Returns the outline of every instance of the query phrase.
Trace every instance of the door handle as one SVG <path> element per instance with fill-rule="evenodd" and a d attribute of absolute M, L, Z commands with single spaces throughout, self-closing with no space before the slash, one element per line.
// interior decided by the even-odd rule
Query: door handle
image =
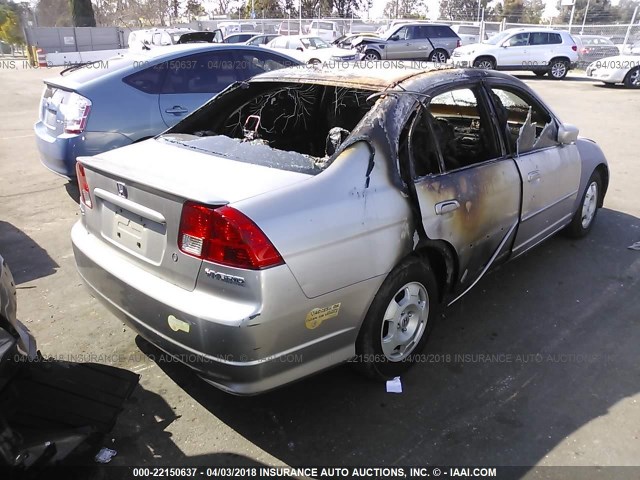
<path fill-rule="evenodd" d="M 538 170 L 536 170 L 528 173 L 527 178 L 528 182 L 532 182 L 541 178 L 540 173 Z"/>
<path fill-rule="evenodd" d="M 457 200 L 449 200 L 445 201 L 435 204 L 435 211 L 437 215 L 441 215 L 452 212 L 459 208 L 461 206 Z"/>
<path fill-rule="evenodd" d="M 177 105 L 165 110 L 166 113 L 180 115 L 188 112 L 188 109 L 178 105 Z"/>

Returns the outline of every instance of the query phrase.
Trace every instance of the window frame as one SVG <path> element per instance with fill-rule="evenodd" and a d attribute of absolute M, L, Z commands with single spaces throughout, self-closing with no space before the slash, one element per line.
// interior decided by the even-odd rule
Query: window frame
<path fill-rule="evenodd" d="M 501 89 L 514 94 L 518 96 L 532 107 L 537 108 L 547 114 L 555 125 L 557 131 L 561 123 L 551 110 L 546 107 L 540 100 L 530 93 L 518 86 L 495 79 L 487 79 L 482 82 L 486 97 L 492 111 L 492 118 L 494 119 L 495 129 L 498 133 L 500 137 L 508 156 L 512 157 L 513 159 L 552 148 L 557 148 L 561 145 L 555 140 L 557 145 L 547 146 L 529 150 L 520 154 L 516 151 L 510 151 L 510 145 L 505 137 L 507 133 L 500 131 L 495 105 L 491 95 L 491 88 Z"/>
<path fill-rule="evenodd" d="M 192 92 L 194 91 L 181 92 L 165 91 L 167 85 L 170 81 L 173 70 L 169 67 L 173 61 L 178 63 L 193 61 L 200 62 L 200 58 L 209 58 L 205 61 L 209 62 L 213 60 L 213 56 L 217 56 L 221 57 L 216 61 L 231 61 L 231 65 L 234 66 L 236 59 L 234 52 L 236 50 L 224 48 L 225 49 L 218 49 L 186 55 L 166 60 L 167 67 L 160 90 L 160 95 L 178 95 L 201 94 L 215 94 L 220 92 Z M 188 70 L 198 70 L 198 62 L 195 68 Z M 222 58 L 229 55 L 230 59 Z M 237 78 L 232 82 L 233 83 L 237 82 Z M 230 69 L 235 72 L 235 68 Z M 218 78 L 216 74 L 216 80 Z"/>
<path fill-rule="evenodd" d="M 412 109 L 408 121 L 413 122 L 410 126 L 408 135 L 410 140 L 419 120 L 426 122 L 430 138 L 429 140 L 434 142 L 436 152 L 438 159 L 439 172 L 419 176 L 415 176 L 415 160 L 411 145 L 408 150 L 410 170 L 414 182 L 420 182 L 426 179 L 436 178 L 440 176 L 463 171 L 472 168 L 512 158 L 511 157 L 499 132 L 492 104 L 490 103 L 483 85 L 483 80 L 462 81 L 463 82 L 440 86 L 428 92 L 429 101 L 422 105 L 428 109 L 432 99 L 439 95 L 450 91 L 468 89 L 472 91 L 475 95 L 480 116 L 484 115 L 492 134 L 495 152 L 499 155 L 493 158 L 463 166 L 455 169 L 447 170 L 439 142 L 435 140 L 436 136 L 433 124 L 433 114 L 424 115 L 423 106 L 417 101 L 414 109 Z M 416 110 L 418 114 L 411 119 Z"/>

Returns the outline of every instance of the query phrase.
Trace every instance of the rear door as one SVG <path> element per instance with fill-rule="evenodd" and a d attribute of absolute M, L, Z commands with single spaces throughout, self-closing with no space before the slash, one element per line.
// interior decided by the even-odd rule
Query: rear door
<path fill-rule="evenodd" d="M 492 80 L 487 86 L 499 119 L 501 119 L 506 143 L 513 155 L 522 179 L 522 203 L 519 226 L 513 247 L 513 254 L 519 255 L 554 233 L 570 220 L 578 193 L 581 171 L 581 162 L 576 145 L 562 145 L 557 142 L 557 121 L 540 103 L 521 89 Z"/>
<path fill-rule="evenodd" d="M 269 50 L 259 50 L 239 47 L 232 50 L 228 49 L 184 57 L 176 60 L 165 62 L 167 70 L 159 100 L 159 106 L 162 117 L 166 125 L 171 127 L 205 103 L 213 96 L 235 82 L 245 80 L 264 72 L 278 69 L 298 64 Z"/>
<path fill-rule="evenodd" d="M 419 110 L 416 114 L 416 124 L 406 126 L 399 143 L 411 146 L 400 150 L 401 165 L 403 155 L 408 155 L 412 159 L 414 180 L 425 232 L 429 239 L 445 241 L 455 249 L 459 262 L 459 281 L 462 289 L 468 288 L 503 254 L 507 254 L 517 225 L 520 202 L 520 177 L 515 163 L 505 151 L 487 109 L 487 100 L 477 82 L 434 91 L 428 107 L 429 115 L 424 114 L 426 121 L 421 120 Z"/>
<path fill-rule="evenodd" d="M 524 67 L 532 66 L 530 67 L 546 67 L 550 59 L 551 47 L 549 44 L 549 32 L 532 32 L 529 36 L 529 46 L 527 52 L 527 57 L 522 59 Z"/>
<path fill-rule="evenodd" d="M 235 58 L 232 50 L 221 50 L 207 53 L 186 56 L 174 59 L 165 63 L 167 70 L 159 99 L 160 113 L 165 124 L 170 127 L 174 125 L 198 108 L 216 94 L 240 78 L 234 67 Z"/>

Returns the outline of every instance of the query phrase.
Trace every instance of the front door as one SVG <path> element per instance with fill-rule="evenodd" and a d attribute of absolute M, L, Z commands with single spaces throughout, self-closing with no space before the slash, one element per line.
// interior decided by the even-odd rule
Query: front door
<path fill-rule="evenodd" d="M 541 104 L 520 89 L 491 82 L 488 88 L 499 118 L 503 118 L 506 142 L 514 157 L 522 179 L 522 204 L 520 216 L 520 223 L 513 247 L 513 254 L 519 255 L 544 239 L 568 223 L 571 219 L 578 192 L 581 170 L 581 163 L 576 145 L 562 145 L 557 142 L 557 121 Z"/>
<path fill-rule="evenodd" d="M 493 123 L 488 115 L 485 101 L 480 88 L 475 83 L 462 87 L 451 87 L 434 95 L 428 105 L 428 113 L 416 113 L 415 127 L 405 130 L 401 144 L 400 155 L 404 155 L 402 145 L 408 145 L 414 168 L 415 185 L 425 232 L 429 240 L 441 240 L 448 243 L 455 249 L 459 262 L 459 290 L 470 288 L 500 254 L 508 252 L 517 225 L 520 203 L 520 177 L 515 162 L 504 152 Z"/>

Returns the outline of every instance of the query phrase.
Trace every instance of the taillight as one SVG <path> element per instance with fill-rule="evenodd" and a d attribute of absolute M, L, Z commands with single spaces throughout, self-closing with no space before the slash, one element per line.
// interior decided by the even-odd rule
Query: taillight
<path fill-rule="evenodd" d="M 84 167 L 81 163 L 77 162 L 76 167 L 77 178 L 80 195 L 80 199 L 83 204 L 87 207 L 91 209 L 92 207 L 92 201 L 89 186 L 87 181 Z"/>
<path fill-rule="evenodd" d="M 460 39 L 458 39 L 457 42 L 456 48 L 461 47 L 462 44 Z"/>
<path fill-rule="evenodd" d="M 266 236 L 255 223 L 239 211 L 227 206 L 215 208 L 192 202 L 186 202 L 183 207 L 178 238 L 178 244 L 181 251 L 187 254 L 212 262 L 233 267 L 257 270 L 270 267 L 284 263 L 279 253 Z"/>
<path fill-rule="evenodd" d="M 64 128 L 64 133 L 78 134 L 84 131 L 91 108 L 92 104 L 90 100 L 74 92 L 70 94 L 68 98 L 64 103 L 60 105 L 60 110 L 63 116 Z"/>
<path fill-rule="evenodd" d="M 572 45 L 572 47 L 571 47 L 574 52 L 577 51 L 577 45 Z"/>

